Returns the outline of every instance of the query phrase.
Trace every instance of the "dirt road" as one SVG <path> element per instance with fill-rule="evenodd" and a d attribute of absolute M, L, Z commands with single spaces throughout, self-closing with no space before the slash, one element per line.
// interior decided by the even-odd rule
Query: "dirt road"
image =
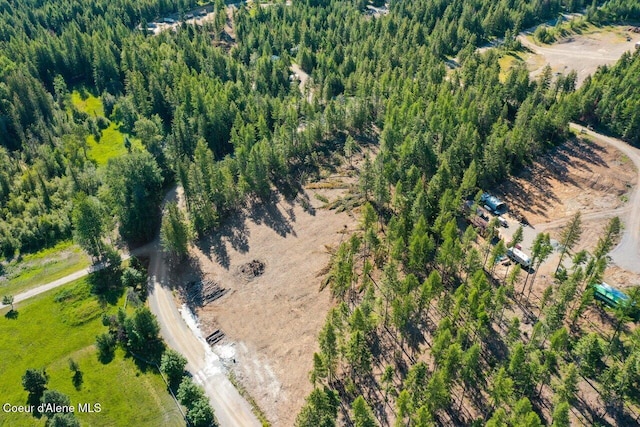
<path fill-rule="evenodd" d="M 197 337 L 186 322 L 176 305 L 167 278 L 167 267 L 158 244 L 156 250 L 150 252 L 149 280 L 150 284 L 148 301 L 151 310 L 157 317 L 161 330 L 161 335 L 170 347 L 184 355 L 188 361 L 187 368 L 197 383 L 204 387 L 214 409 L 219 422 L 222 427 L 249 426 L 259 427 L 261 425 L 253 414 L 249 405 L 227 378 L 222 363 L 201 337 Z"/>
<path fill-rule="evenodd" d="M 584 213 L 582 217 L 583 224 L 586 220 L 592 224 L 599 220 L 607 220 L 617 215 L 622 220 L 624 228 L 621 240 L 617 247 L 610 254 L 614 264 L 621 268 L 630 272 L 640 273 L 640 185 L 636 185 L 628 194 L 629 200 L 624 206 Z M 635 166 L 636 182 L 640 184 L 640 150 L 617 139 L 608 137 L 589 130 L 579 125 L 571 123 L 570 127 L 602 144 L 611 146 L 628 157 Z M 524 237 L 522 246 L 525 251 L 529 253 L 535 236 L 539 233 L 563 227 L 572 216 L 567 216 L 547 222 L 534 222 L 531 227 L 523 227 Z M 517 219 L 507 215 L 514 226 L 500 231 L 502 236 L 508 241 L 517 227 Z M 549 262 L 556 262 L 552 258 Z"/>
<path fill-rule="evenodd" d="M 59 279 L 49 283 L 41 285 L 21 293 L 14 296 L 14 304 L 18 303 L 46 292 L 74 281 L 86 276 L 92 273 L 104 269 L 104 264 L 96 264 L 81 270 L 77 271 Z M 128 259 L 132 256 L 129 254 L 122 254 L 121 256 L 123 261 Z M 134 252 L 134 254 L 138 254 L 146 246 Z M 0 304 L 0 310 L 7 306 L 3 304 Z"/>
<path fill-rule="evenodd" d="M 604 219 L 609 219 L 615 216 L 623 217 L 625 215 L 630 211 L 630 206 L 625 206 L 617 209 L 600 212 L 594 212 L 580 215 L 583 222 L 588 221 L 594 221 Z M 535 225 L 535 230 L 538 232 L 542 232 L 556 228 L 562 227 L 568 222 L 568 218 L 561 218 L 556 220 L 538 224 Z"/>
<path fill-rule="evenodd" d="M 610 254 L 614 263 L 623 269 L 637 273 L 640 273 L 640 150 L 620 140 L 613 138 L 594 132 L 576 124 L 571 123 L 570 127 L 579 131 L 603 143 L 610 145 L 614 147 L 626 155 L 635 165 L 639 183 L 630 195 L 628 205 L 620 212 L 615 211 L 609 212 L 610 215 L 617 214 L 622 214 L 621 217 L 624 227 L 622 238 L 619 244 Z"/>
<path fill-rule="evenodd" d="M 158 238 L 153 242 L 131 252 L 135 255 L 148 254 L 150 258 L 149 275 L 149 295 L 148 300 L 151 311 L 156 315 L 161 329 L 161 334 L 168 346 L 184 355 L 188 362 L 187 368 L 194 378 L 205 390 L 216 413 L 216 417 L 222 427 L 261 427 L 260 423 L 254 415 L 249 405 L 227 378 L 222 363 L 202 337 L 192 319 L 185 313 L 181 314 L 176 305 L 168 278 L 168 272 Z M 14 297 L 15 304 L 71 282 L 103 268 L 103 265 L 98 264 L 71 274 L 60 279 L 19 294 Z M 177 199 L 177 191 L 173 188 L 165 198 L 165 202 Z M 122 254 L 122 260 L 130 259 L 130 254 Z M 6 307 L 0 304 L 0 308 Z M 186 324 L 189 320 L 191 325 Z"/>
<path fill-rule="evenodd" d="M 292 63 L 290 68 L 293 73 L 299 78 L 300 82 L 300 92 L 304 95 L 306 90 L 308 91 L 307 98 L 307 102 L 311 103 L 313 99 L 313 90 L 308 84 L 310 77 L 298 64 Z"/>
<path fill-rule="evenodd" d="M 180 312 L 177 308 L 168 274 L 168 270 L 158 237 L 148 252 L 150 258 L 149 271 L 149 293 L 148 300 L 150 309 L 157 317 L 163 338 L 170 347 L 184 355 L 188 362 L 187 369 L 193 376 L 194 380 L 204 388 L 215 411 L 217 419 L 222 427 L 261 427 L 260 423 L 252 412 L 251 407 L 227 378 L 225 369 L 217 355 L 213 352 L 200 333 L 190 312 Z M 164 204 L 171 201 L 181 202 L 181 191 L 175 187 L 165 195 Z"/>

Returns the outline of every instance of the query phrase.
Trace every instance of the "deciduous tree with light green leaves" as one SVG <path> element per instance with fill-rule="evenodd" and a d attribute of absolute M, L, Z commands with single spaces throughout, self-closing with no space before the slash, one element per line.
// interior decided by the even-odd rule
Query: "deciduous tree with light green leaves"
<path fill-rule="evenodd" d="M 97 259 L 101 257 L 104 249 L 104 245 L 102 240 L 104 232 L 104 222 L 105 212 L 101 202 L 95 197 L 80 193 L 76 198 L 74 202 L 74 208 L 72 212 L 72 220 L 74 231 L 73 233 L 74 239 L 90 256 Z"/>
<path fill-rule="evenodd" d="M 187 362 L 186 358 L 183 355 L 172 349 L 166 349 L 162 356 L 160 366 L 161 371 L 166 375 L 170 386 L 175 389 L 180 383 L 185 373 L 185 369 Z"/>

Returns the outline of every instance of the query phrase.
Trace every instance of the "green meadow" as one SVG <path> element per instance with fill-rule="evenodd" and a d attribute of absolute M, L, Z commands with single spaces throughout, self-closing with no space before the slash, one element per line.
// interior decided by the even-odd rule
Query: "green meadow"
<path fill-rule="evenodd" d="M 34 287 L 56 280 L 89 266 L 91 262 L 88 256 L 76 245 L 69 241 L 64 241 L 51 248 L 44 249 L 35 253 L 25 255 L 10 262 L 4 266 L 4 277 L 0 282 L 0 295 L 14 295 Z"/>
<path fill-rule="evenodd" d="M 140 141 L 120 131 L 120 125 L 114 122 L 110 122 L 109 126 L 101 131 L 101 135 L 99 141 L 92 135 L 87 136 L 87 141 L 89 148 L 88 156 L 100 166 L 106 164 L 109 159 L 119 157 L 127 153 L 127 149 L 125 145 L 125 137 L 128 136 L 133 149 L 143 149 L 142 145 Z M 91 94 L 85 92 L 81 93 L 76 90 L 71 93 L 71 100 L 74 106 L 80 111 L 86 113 L 91 116 L 104 116 L 104 111 L 101 99 Z"/>
<path fill-rule="evenodd" d="M 24 302 L 16 306 L 18 314 L 12 318 L 4 316 L 8 309 L 4 309 L 0 318 L 0 389 L 2 393 L 2 403 L 7 402 L 16 405 L 26 405 L 28 394 L 22 387 L 21 377 L 28 368 L 45 368 L 49 377 L 48 388 L 57 390 L 69 396 L 72 405 L 100 403 L 101 412 L 75 414 L 84 426 L 183 426 L 184 422 L 162 379 L 155 368 L 140 369 L 133 359 L 127 357 L 119 348 L 114 359 L 106 365 L 99 362 L 94 344 L 96 335 L 106 331 L 101 319 L 103 313 L 115 313 L 125 300 L 123 296 L 116 306 L 101 306 L 95 296 L 91 294 L 89 282 L 84 278 Z M 45 418 L 38 419 L 29 414 L 8 413 L 0 412 L 0 426 L 35 426 L 45 425 Z M 77 363 L 82 374 L 82 379 L 79 384 L 72 381 L 73 373 L 69 367 L 69 358 Z"/>

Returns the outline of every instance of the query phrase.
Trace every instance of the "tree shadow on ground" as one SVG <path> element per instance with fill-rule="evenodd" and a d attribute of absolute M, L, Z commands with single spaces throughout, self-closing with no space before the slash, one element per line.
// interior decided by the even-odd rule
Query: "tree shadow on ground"
<path fill-rule="evenodd" d="M 507 360 L 509 356 L 509 349 L 504 341 L 503 336 L 495 331 L 491 325 L 484 335 L 483 340 L 485 344 L 484 355 L 485 360 L 489 363 L 493 361 L 500 361 Z"/>
<path fill-rule="evenodd" d="M 205 278 L 205 274 L 202 269 L 199 260 L 196 258 L 192 257 L 181 264 L 181 269 L 185 271 L 177 274 L 185 279 L 177 284 L 183 300 L 191 311 L 195 313 L 198 308 L 203 307 L 205 303 L 203 294 L 204 288 L 203 282 Z"/>
<path fill-rule="evenodd" d="M 143 351 L 134 352 L 130 350 L 125 352 L 125 357 L 130 358 L 133 360 L 136 366 L 142 373 L 146 373 L 148 371 L 155 371 L 159 365 L 161 360 L 161 357 L 165 349 L 164 343 L 158 338 L 157 340 L 147 343 L 147 345 Z"/>
<path fill-rule="evenodd" d="M 234 250 L 245 254 L 249 249 L 248 240 L 248 230 L 245 222 L 247 217 L 245 211 L 237 211 L 228 216 L 220 227 L 213 233 L 197 241 L 198 248 L 209 258 L 215 258 L 216 262 L 226 269 L 230 269 L 230 256 L 227 249 L 228 242 Z"/>
<path fill-rule="evenodd" d="M 13 309 L 12 309 L 5 313 L 4 317 L 7 319 L 14 320 L 18 319 L 19 313 L 17 310 Z"/>
<path fill-rule="evenodd" d="M 273 197 L 269 200 L 264 202 L 254 203 L 248 208 L 248 217 L 256 224 L 264 224 L 282 237 L 285 237 L 290 234 L 296 235 L 292 225 L 292 221 L 284 215 L 281 209 L 287 211 L 281 207 L 276 197 Z M 288 203 L 292 209 L 293 203 Z M 293 213 L 291 208 L 291 213 Z"/>
<path fill-rule="evenodd" d="M 606 411 L 603 407 L 599 407 L 596 409 L 592 407 L 580 397 L 577 397 L 574 405 L 573 405 L 580 414 L 593 425 L 598 425 L 604 427 L 614 426 L 610 422 L 605 419 Z M 634 425 L 633 423 L 628 425 Z"/>
<path fill-rule="evenodd" d="M 109 364 L 115 357 L 115 344 L 109 351 L 99 352 L 98 355 L 98 361 L 104 365 Z"/>
<path fill-rule="evenodd" d="M 80 370 L 76 370 L 73 375 L 72 378 L 72 383 L 75 389 L 79 391 L 82 387 L 83 381 L 83 374 Z"/>
<path fill-rule="evenodd" d="M 552 182 L 554 179 L 580 188 L 584 185 L 572 177 L 571 169 L 579 169 L 586 172 L 590 172 L 593 165 L 600 166 L 606 166 L 603 156 L 606 150 L 595 143 L 586 139 L 572 138 L 565 143 L 550 150 L 532 165 L 527 167 L 515 174 L 516 179 L 507 180 L 498 186 L 495 191 L 498 196 L 504 198 L 509 204 L 510 211 L 516 215 L 525 212 L 531 212 L 538 215 L 545 215 L 550 205 L 561 202 L 560 198 L 554 191 Z M 522 183 L 526 183 L 528 188 Z"/>
<path fill-rule="evenodd" d="M 107 267 L 88 275 L 87 280 L 91 287 L 92 294 L 95 294 L 102 306 L 111 305 L 116 305 L 119 299 L 124 294 L 124 289 L 121 281 L 122 271 L 119 266 L 117 267 Z"/>
<path fill-rule="evenodd" d="M 264 225 L 276 232 L 280 236 L 285 237 L 289 235 L 297 236 L 292 224 L 296 221 L 294 209 L 295 201 L 280 201 L 279 195 L 273 194 L 268 200 L 252 200 L 245 209 L 232 213 L 214 233 L 198 241 L 197 246 L 208 257 L 213 259 L 224 268 L 228 270 L 231 263 L 228 245 L 234 250 L 241 253 L 249 252 L 249 233 L 247 225 L 247 220 L 259 225 Z M 311 214 L 315 213 L 306 196 L 307 204 L 310 208 L 305 210 Z"/>

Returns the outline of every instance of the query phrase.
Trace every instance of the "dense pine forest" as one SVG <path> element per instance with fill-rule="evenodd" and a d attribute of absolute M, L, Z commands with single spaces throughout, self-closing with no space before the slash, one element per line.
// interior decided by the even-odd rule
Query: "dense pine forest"
<path fill-rule="evenodd" d="M 576 1 L 500 2 L 477 1 L 392 3 L 390 16 L 380 19 L 366 19 L 362 3 L 299 4 L 266 8 L 241 7 L 234 20 L 238 42 L 228 51 L 212 42 L 222 37 L 221 20 L 202 27 L 190 26 L 152 38 L 136 29 L 162 14 L 187 10 L 195 5 L 187 2 L 29 2 L 2 4 L 2 66 L 1 147 L 2 252 L 7 256 L 47 246 L 71 235 L 71 203 L 76 193 L 95 194 L 105 181 L 87 159 L 86 136 L 99 136 L 112 120 L 124 131 L 140 139 L 169 183 L 177 174 L 186 188 L 196 230 L 206 232 L 247 193 L 268 193 L 268 183 L 295 175 L 293 168 L 313 166 L 312 154 L 339 140 L 345 131 L 368 132 L 374 122 L 381 128 L 386 119 L 398 138 L 405 138 L 392 117 L 411 105 L 418 108 L 453 84 L 458 89 L 476 79 L 475 57 L 456 81 L 444 84 L 444 55 L 454 55 L 466 46 L 461 58 L 469 57 L 475 44 L 554 16 L 563 7 L 578 9 L 584 5 Z M 494 92 L 488 77 L 483 75 L 476 94 L 464 93 L 470 114 L 476 116 L 478 136 L 473 143 L 479 147 L 471 156 L 480 156 L 497 116 L 511 121 L 527 93 L 521 76 L 508 84 L 509 98 L 484 97 Z M 313 103 L 304 103 L 289 83 L 289 62 L 296 61 L 313 76 L 318 92 Z M 89 117 L 70 104 L 69 91 L 82 86 L 102 98 L 105 116 Z M 458 125 L 435 117 L 453 114 L 431 104 L 435 115 L 421 133 L 443 134 L 436 151 L 448 151 Z M 124 235 L 143 242 L 145 231 L 124 231 Z M 465 123 L 469 139 L 473 117 L 460 116 L 457 120 Z M 458 176 L 471 161 L 465 159 L 452 173 Z M 527 154 L 513 147 L 515 160 L 520 162 Z M 455 101 L 453 96 L 437 98 L 445 104 Z M 306 124 L 304 132 L 295 132 L 301 122 Z M 478 96 L 486 106 L 475 108 Z M 504 134 L 507 128 L 498 126 L 494 131 Z M 499 169 L 490 179 L 501 177 Z"/>
<path fill-rule="evenodd" d="M 541 153 L 569 139 L 569 119 L 592 123 L 637 145 L 640 120 L 637 80 L 640 54 L 626 54 L 617 65 L 602 69 L 575 92 L 575 74 L 553 76 L 550 69 L 533 81 L 524 65 L 515 67 L 501 80 L 497 52 L 476 53 L 476 48 L 499 37 L 510 41 L 521 31 L 566 12 L 585 11 L 595 24 L 640 19 L 640 9 L 635 1 L 588 2 L 584 0 L 427 0 L 390 2 L 387 14 L 372 16 L 365 1 L 312 0 L 239 5 L 229 20 L 222 0 L 208 5 L 217 17 L 203 25 L 186 25 L 155 35 L 146 31 L 147 23 L 173 12 L 181 15 L 197 6 L 195 1 L 119 0 L 64 1 L 0 0 L 0 253 L 7 259 L 74 237 L 96 260 L 110 256 L 108 241 L 138 245 L 152 240 L 160 227 L 162 191 L 177 182 L 184 188 L 189 220 L 198 238 L 206 236 L 248 201 L 267 200 L 277 192 L 291 198 L 332 162 L 335 153 L 353 152 L 353 145 L 376 145 L 378 154 L 364 159 L 357 194 L 362 229 L 335 251 L 327 284 L 336 302 L 321 333 L 311 378 L 314 388 L 296 422 L 301 426 L 329 426 L 338 424 L 427 426 L 439 424 L 508 426 L 569 425 L 569 413 L 584 402 L 576 400 L 578 377 L 587 378 L 621 423 L 628 422 L 638 404 L 640 334 L 621 332 L 631 313 L 623 311 L 612 316 L 612 336 L 601 337 L 578 322 L 593 296 L 589 286 L 600 280 L 621 225 L 612 220 L 602 238 L 550 287 L 538 312 L 515 284 L 536 279 L 515 267 L 506 277 L 494 277 L 491 265 L 506 252 L 505 244 L 489 245 L 495 225 L 484 239 L 463 226 L 462 202 L 520 170 Z M 101 163 L 90 152 L 112 126 L 122 134 L 128 151 Z M 95 97 L 103 108 L 92 114 L 79 110 L 73 98 Z M 290 65 L 296 64 L 311 77 L 302 94 Z M 533 261 L 549 256 L 548 236 L 541 236 Z M 525 319 L 534 325 L 525 336 L 519 326 Z"/>
<path fill-rule="evenodd" d="M 575 102 L 576 118 L 602 128 L 613 134 L 621 137 L 635 145 L 640 144 L 640 112 L 638 108 L 640 100 L 640 90 L 637 84 L 637 77 L 640 70 L 640 56 L 636 55 L 625 54 L 616 65 L 609 67 L 603 67 L 591 78 L 587 80 L 579 93 L 575 94 L 570 102 Z"/>

